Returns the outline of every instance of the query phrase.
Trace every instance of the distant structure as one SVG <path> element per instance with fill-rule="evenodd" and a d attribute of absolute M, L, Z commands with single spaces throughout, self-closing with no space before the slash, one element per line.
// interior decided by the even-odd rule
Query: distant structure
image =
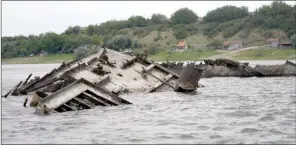
<path fill-rule="evenodd" d="M 224 41 L 223 46 L 224 49 L 232 50 L 235 49 L 239 49 L 243 47 L 243 42 L 240 40 L 233 40 L 229 41 Z"/>
<path fill-rule="evenodd" d="M 292 48 L 292 45 L 290 40 L 286 40 L 284 41 L 280 41 L 279 43 L 279 47 L 282 48 Z"/>
<path fill-rule="evenodd" d="M 278 38 L 271 38 L 267 39 L 267 42 L 268 48 L 291 48 L 292 46 L 291 41 L 289 40 L 282 40 Z"/>
<path fill-rule="evenodd" d="M 48 54 L 46 51 L 42 50 L 40 52 L 35 55 L 40 56 L 47 56 Z"/>
<path fill-rule="evenodd" d="M 201 24 L 203 21 L 203 17 L 198 17 L 198 22 L 196 23 Z"/>
<path fill-rule="evenodd" d="M 183 51 L 188 49 L 188 44 L 184 41 L 186 40 L 181 40 L 183 41 L 178 41 L 177 45 L 173 46 L 173 50 L 172 48 L 173 51 L 183 52 Z"/>
<path fill-rule="evenodd" d="M 267 39 L 267 44 L 268 48 L 278 48 L 279 46 L 280 39 L 278 38 L 271 38 Z"/>

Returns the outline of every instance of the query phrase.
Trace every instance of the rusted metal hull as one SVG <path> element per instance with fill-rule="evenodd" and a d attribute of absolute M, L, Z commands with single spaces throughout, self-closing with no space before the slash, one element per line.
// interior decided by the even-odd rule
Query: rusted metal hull
<path fill-rule="evenodd" d="M 201 77 L 203 70 L 200 68 L 193 65 L 186 65 L 182 70 L 180 74 L 180 76 L 176 85 L 175 90 L 185 92 L 194 91 L 198 87 L 198 83 Z"/>
<path fill-rule="evenodd" d="M 286 63 L 282 65 L 270 65 L 266 66 L 258 65 L 254 68 L 248 65 L 248 63 L 241 63 L 237 61 L 226 59 L 219 59 L 215 60 L 204 60 L 205 64 L 194 65 L 198 66 L 204 70 L 202 75 L 201 78 L 218 77 L 260 77 L 281 76 L 296 76 L 296 64 L 292 62 L 288 61 L 286 61 Z M 176 73 L 181 74 L 181 72 L 184 67 L 176 65 L 176 63 L 169 63 L 167 64 L 161 64 L 165 67 L 170 70 L 175 72 Z"/>

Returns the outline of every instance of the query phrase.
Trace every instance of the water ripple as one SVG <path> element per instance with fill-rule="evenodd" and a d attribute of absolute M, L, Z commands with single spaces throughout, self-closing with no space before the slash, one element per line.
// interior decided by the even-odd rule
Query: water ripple
<path fill-rule="evenodd" d="M 96 107 L 93 109 L 55 114 L 48 116 L 40 116 L 33 114 L 34 108 L 23 108 L 22 104 L 26 96 L 10 97 L 2 100 L 2 143 L 27 143 L 34 144 L 73 143 L 77 144 L 88 143 L 96 144 L 115 143 L 173 143 L 210 144 L 215 143 L 260 144 L 267 143 L 284 144 L 295 144 L 295 136 L 296 114 L 295 110 L 296 98 L 295 84 L 295 77 L 279 77 L 259 78 L 253 77 L 251 78 L 209 78 L 201 79 L 200 83 L 206 86 L 205 88 L 199 88 L 197 92 L 189 94 L 185 94 L 173 92 L 157 92 L 149 94 L 140 93 L 123 95 L 122 97 L 134 103 L 133 105 L 127 105 L 111 107 Z M 44 70 L 49 71 L 54 65 L 20 65 L 15 66 L 7 66 L 2 69 L 2 87 L 3 93 L 25 78 L 31 72 L 35 75 L 45 75 Z"/>

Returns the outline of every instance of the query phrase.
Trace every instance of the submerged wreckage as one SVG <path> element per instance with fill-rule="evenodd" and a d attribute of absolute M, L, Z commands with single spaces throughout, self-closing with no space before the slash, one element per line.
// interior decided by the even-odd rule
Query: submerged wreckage
<path fill-rule="evenodd" d="M 36 107 L 35 114 L 48 114 L 52 112 L 62 112 L 93 108 L 96 106 L 115 106 L 123 104 L 132 104 L 132 103 L 120 97 L 118 94 L 130 92 L 145 92 L 166 91 L 168 90 L 182 92 L 188 92 L 196 90 L 198 86 L 198 81 L 202 73 L 201 69 L 192 65 L 186 65 L 180 74 L 175 73 L 154 62 L 147 60 L 147 55 L 141 54 L 134 56 L 127 55 L 110 49 L 99 49 L 91 54 L 70 62 L 68 63 L 63 63 L 60 67 L 56 68 L 41 78 L 39 77 L 29 80 L 32 75 L 31 73 L 26 80 L 18 84 L 10 91 L 2 97 L 6 97 L 10 95 L 23 95 L 35 92 L 35 93 L 29 105 Z"/>
<path fill-rule="evenodd" d="M 253 68 L 247 63 L 243 63 L 236 61 L 228 59 L 220 58 L 222 59 L 210 60 L 204 60 L 204 64 L 199 64 L 195 65 L 195 63 L 191 63 L 197 67 L 201 68 L 203 71 L 201 78 L 218 77 L 261 77 L 282 76 L 296 76 L 296 64 L 293 63 L 287 60 L 285 64 L 279 65 L 269 65 L 267 66 L 257 65 Z M 178 74 L 180 74 L 182 70 L 184 67 L 182 62 L 166 62 L 161 64 L 164 67 Z"/>
<path fill-rule="evenodd" d="M 32 75 L 31 73 L 24 81 L 19 82 L 16 86 L 3 96 L 5 98 L 10 95 L 25 95 L 30 93 L 34 93 L 30 103 L 30 107 L 36 107 L 35 113 L 41 115 L 48 114 L 52 112 L 59 112 L 74 111 L 84 109 L 90 109 L 96 106 L 114 106 L 128 104 L 132 103 L 120 97 L 119 94 L 126 93 L 145 92 L 147 93 L 161 91 L 169 91 L 186 92 L 195 91 L 199 86 L 204 87 L 198 83 L 201 77 L 251 77 L 255 76 L 259 77 L 272 76 L 296 76 L 296 65 L 288 60 L 284 65 L 257 66 L 253 68 L 246 63 L 241 63 L 237 61 L 226 59 L 204 60 L 204 64 L 189 63 L 185 66 L 181 63 L 166 63 L 158 64 L 148 60 L 146 53 L 133 56 L 108 49 L 103 48 L 94 52 L 79 59 L 74 60 L 68 63 L 63 63 L 60 67 L 56 68 L 41 78 L 37 77 L 29 81 Z M 28 99 L 26 98 L 24 106 L 26 106 Z"/>

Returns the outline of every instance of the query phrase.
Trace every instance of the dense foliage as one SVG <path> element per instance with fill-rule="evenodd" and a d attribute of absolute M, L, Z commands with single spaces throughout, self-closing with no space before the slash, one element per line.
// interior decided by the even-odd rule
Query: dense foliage
<path fill-rule="evenodd" d="M 209 22 L 224 22 L 236 19 L 244 18 L 244 17 L 248 16 L 248 8 L 246 7 L 242 7 L 228 6 L 225 6 L 218 8 L 207 13 L 205 17 L 204 16 L 204 21 Z"/>
<path fill-rule="evenodd" d="M 176 12 L 172 14 L 171 19 L 172 24 L 185 24 L 196 23 L 198 19 L 198 16 L 191 10 L 187 8 L 182 8 L 176 11 Z"/>
<path fill-rule="evenodd" d="M 256 10 L 254 14 L 250 17 L 250 23 L 252 23 L 257 26 L 260 26 L 267 29 L 271 29 L 278 28 L 282 29 L 290 36 L 294 34 L 296 34 L 296 20 L 295 16 L 296 12 L 296 6 L 293 7 L 281 1 L 275 1 L 271 3 L 273 4 L 267 6 L 265 5 Z"/>
<path fill-rule="evenodd" d="M 2 47 L 1 49 L 2 57 L 11 57 L 28 56 L 45 51 L 49 54 L 64 53 L 73 53 L 76 48 L 76 51 L 83 52 L 84 47 L 78 50 L 77 47 L 88 45 L 95 45 L 103 47 L 108 47 L 115 50 L 121 50 L 127 48 L 144 48 L 148 49 L 149 53 L 156 53 L 156 45 L 151 45 L 154 43 L 164 39 L 158 33 L 157 37 L 152 39 L 151 44 L 143 44 L 138 40 L 148 35 L 153 31 L 168 31 L 172 30 L 173 34 L 176 39 L 185 39 L 190 36 L 202 33 L 211 38 L 221 33 L 226 38 L 228 38 L 238 34 L 239 37 L 244 38 L 248 37 L 253 28 L 258 28 L 263 29 L 262 35 L 266 38 L 271 37 L 272 35 L 271 29 L 280 29 L 285 31 L 291 39 L 291 40 L 295 46 L 296 22 L 295 16 L 296 14 L 296 6 L 291 6 L 281 1 L 274 1 L 269 5 L 265 5 L 259 8 L 253 13 L 249 13 L 247 7 L 224 6 L 208 12 L 204 18 L 204 24 L 197 24 L 198 16 L 191 10 L 187 8 L 182 8 L 173 13 L 169 19 L 165 15 L 159 14 L 154 14 L 149 18 L 145 18 L 141 16 L 132 16 L 126 20 L 112 20 L 96 25 L 90 25 L 86 27 L 75 26 L 71 26 L 62 33 L 58 34 L 50 32 L 44 34 L 24 36 L 2 37 Z M 221 42 L 214 40 L 209 44 L 215 46 Z M 167 41 L 166 45 L 173 45 L 172 43 Z M 201 29 L 199 25 L 205 25 Z"/>

